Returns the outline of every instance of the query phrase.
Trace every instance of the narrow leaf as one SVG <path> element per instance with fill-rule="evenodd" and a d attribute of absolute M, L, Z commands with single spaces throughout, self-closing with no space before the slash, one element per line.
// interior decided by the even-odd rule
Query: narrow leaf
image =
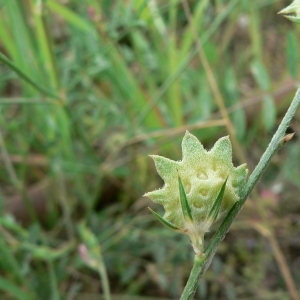
<path fill-rule="evenodd" d="M 177 231 L 183 231 L 181 230 L 170 222 L 165 219 L 155 212 L 155 211 L 148 207 L 148 208 L 153 215 L 157 217 L 157 218 L 162 224 L 171 229 Z"/>
<path fill-rule="evenodd" d="M 294 2 L 279 12 L 277 13 L 282 15 L 286 18 L 293 22 L 300 23 L 300 0 L 295 0 Z"/>
<path fill-rule="evenodd" d="M 287 36 L 287 45 L 286 52 L 287 64 L 289 72 L 294 79 L 296 79 L 298 75 L 298 69 L 299 63 L 298 65 L 299 57 L 299 53 L 297 50 L 298 46 L 297 45 L 297 37 L 295 33 L 291 31 L 290 31 Z"/>
<path fill-rule="evenodd" d="M 179 188 L 180 196 L 181 205 L 184 218 L 187 221 L 193 221 L 193 217 L 192 216 L 191 211 L 187 198 L 182 182 L 180 176 L 178 175 Z"/>
<path fill-rule="evenodd" d="M 274 103 L 273 98 L 269 95 L 268 95 L 264 97 L 264 99 L 262 111 L 262 115 L 263 123 L 266 129 L 269 131 L 272 129 L 275 124 L 276 120 L 276 107 Z"/>
<path fill-rule="evenodd" d="M 208 219 L 212 220 L 212 224 L 215 221 L 218 215 L 223 198 L 223 197 L 225 190 L 226 185 L 228 178 L 229 177 L 227 177 L 221 188 L 215 201 L 208 215 Z"/>
<path fill-rule="evenodd" d="M 251 68 L 252 74 L 253 74 L 256 81 L 260 88 L 266 91 L 268 91 L 270 87 L 271 83 L 270 82 L 270 78 L 268 73 L 266 69 L 262 63 L 257 60 L 254 60 L 251 66 Z"/>
<path fill-rule="evenodd" d="M 232 119 L 236 132 L 237 137 L 239 141 L 243 141 L 244 138 L 246 134 L 246 126 L 247 124 L 245 112 L 242 108 L 237 108 L 231 115 Z"/>
<path fill-rule="evenodd" d="M 19 300 L 30 300 L 34 299 L 31 297 L 34 295 L 31 295 L 23 290 L 17 285 L 10 280 L 8 280 L 2 277 L 0 277 L 0 290 L 4 291 L 8 293 L 13 296 L 14 296 L 14 299 Z"/>
<path fill-rule="evenodd" d="M 87 21 L 71 10 L 66 7 L 65 5 L 61 4 L 56 1 L 52 0 L 50 0 L 46 2 L 49 9 L 63 17 L 67 22 L 71 24 L 78 29 L 96 36 L 96 32 L 95 29 L 90 22 Z"/>
<path fill-rule="evenodd" d="M 19 77 L 26 81 L 28 83 L 36 89 L 42 93 L 48 96 L 54 98 L 62 100 L 61 99 L 61 98 L 53 92 L 34 80 L 29 77 L 25 72 L 18 67 L 10 60 L 4 55 L 1 52 L 0 55 L 0 62 L 2 62 L 9 67 L 19 75 Z"/>

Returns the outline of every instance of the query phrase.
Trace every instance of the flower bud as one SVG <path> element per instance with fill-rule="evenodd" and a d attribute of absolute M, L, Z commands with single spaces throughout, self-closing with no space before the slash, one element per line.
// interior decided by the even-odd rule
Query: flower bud
<path fill-rule="evenodd" d="M 232 162 L 232 148 L 229 137 L 223 137 L 218 140 L 210 151 L 206 151 L 202 145 L 196 137 L 187 131 L 182 142 L 182 151 L 183 157 L 181 161 L 174 161 L 164 157 L 153 155 L 157 171 L 165 182 L 163 188 L 144 194 L 149 197 L 155 202 L 163 205 L 165 210 L 165 216 L 159 218 L 165 225 L 181 232 L 188 234 L 190 238 L 195 251 L 198 254 L 203 251 L 203 244 L 204 234 L 210 229 L 211 225 L 219 219 L 227 214 L 231 208 L 239 199 L 241 189 L 246 182 L 248 171 L 245 164 L 235 168 Z"/>

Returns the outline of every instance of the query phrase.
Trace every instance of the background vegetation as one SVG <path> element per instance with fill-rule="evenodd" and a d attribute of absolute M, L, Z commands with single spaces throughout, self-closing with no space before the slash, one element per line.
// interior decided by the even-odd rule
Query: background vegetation
<path fill-rule="evenodd" d="M 191 130 L 209 150 L 218 137 L 230 134 L 234 147 L 234 160 L 237 165 L 246 161 L 251 171 L 266 147 L 278 123 L 289 104 L 299 83 L 299 40 L 300 28 L 275 14 L 291 2 L 270 0 L 169 0 L 68 0 L 1 0 L 0 5 L 0 51 L 10 59 L 1 56 L 0 141 L 1 156 L 0 277 L 1 299 L 98 299 L 103 292 L 98 274 L 84 260 L 84 251 L 79 254 L 78 246 L 84 244 L 96 257 L 102 268 L 106 267 L 114 299 L 178 299 L 191 268 L 193 253 L 187 238 L 162 227 L 147 210 L 148 205 L 163 214 L 163 209 L 142 196 L 146 192 L 163 185 L 148 154 L 160 154 L 177 160 L 181 158 L 180 143 L 185 130 Z M 278 153 L 219 249 L 197 292 L 197 299 L 290 299 L 294 282 L 299 290 L 300 274 L 300 257 L 299 140 L 294 139 Z M 291 126 L 291 132 L 299 130 L 299 113 Z M 94 241 L 101 247 L 101 257 Z"/>

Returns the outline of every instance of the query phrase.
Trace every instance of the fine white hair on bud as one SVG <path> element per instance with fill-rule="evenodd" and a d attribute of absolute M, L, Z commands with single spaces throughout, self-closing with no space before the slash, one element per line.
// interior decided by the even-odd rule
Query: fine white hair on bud
<path fill-rule="evenodd" d="M 197 138 L 187 131 L 182 142 L 182 154 L 183 156 L 181 161 L 174 161 L 161 156 L 152 155 L 157 171 L 165 183 L 163 188 L 144 194 L 155 202 L 163 205 L 165 210 L 165 216 L 158 218 L 165 224 L 171 224 L 180 231 L 189 235 L 193 246 L 196 253 L 201 253 L 203 245 L 204 234 L 208 231 L 212 224 L 226 215 L 234 204 L 239 200 L 240 192 L 246 182 L 248 171 L 245 164 L 234 167 L 232 161 L 232 148 L 229 137 L 223 137 L 218 140 L 210 151 L 205 150 L 203 146 Z M 184 211 L 188 211 L 190 217 L 186 218 Z M 184 197 L 185 202 L 181 202 Z"/>

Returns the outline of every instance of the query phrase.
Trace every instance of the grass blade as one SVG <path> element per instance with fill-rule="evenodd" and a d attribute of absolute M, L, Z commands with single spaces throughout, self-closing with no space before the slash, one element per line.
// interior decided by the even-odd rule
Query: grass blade
<path fill-rule="evenodd" d="M 0 61 L 2 62 L 14 71 L 24 80 L 32 86 L 43 94 L 44 94 L 52 98 L 54 98 L 62 100 L 60 97 L 50 90 L 33 80 L 24 72 L 18 67 L 10 60 L 4 55 L 1 52 L 0 55 Z"/>
<path fill-rule="evenodd" d="M 170 222 L 168 221 L 162 217 L 149 207 L 148 208 L 153 215 L 164 225 L 170 229 L 177 231 L 181 231 L 181 230 Z"/>
<path fill-rule="evenodd" d="M 96 36 L 96 32 L 94 27 L 88 22 L 78 15 L 63 5 L 58 3 L 59 2 L 55 1 L 49 0 L 46 4 L 50 10 L 56 13 L 64 18 L 67 22 L 71 24 L 75 27 L 82 31 L 90 33 L 95 36 Z"/>
<path fill-rule="evenodd" d="M 0 277 L 0 290 L 8 292 L 9 294 L 14 296 L 14 299 L 19 300 L 32 300 L 32 295 L 30 295 L 21 289 L 11 281 L 6 279 L 2 277 Z"/>
<path fill-rule="evenodd" d="M 180 176 L 178 175 L 179 188 L 180 194 L 180 198 L 183 215 L 185 220 L 193 222 L 193 218 L 191 212 L 191 211 L 187 198 L 182 182 Z"/>
<path fill-rule="evenodd" d="M 34 12 L 36 32 L 37 38 L 37 42 L 39 49 L 40 57 L 45 67 L 45 70 L 50 82 L 49 83 L 52 89 L 58 90 L 59 84 L 58 74 L 56 64 L 53 48 L 51 36 L 48 31 L 47 23 L 45 19 L 44 12 L 44 4 L 40 0 L 35 2 Z"/>

